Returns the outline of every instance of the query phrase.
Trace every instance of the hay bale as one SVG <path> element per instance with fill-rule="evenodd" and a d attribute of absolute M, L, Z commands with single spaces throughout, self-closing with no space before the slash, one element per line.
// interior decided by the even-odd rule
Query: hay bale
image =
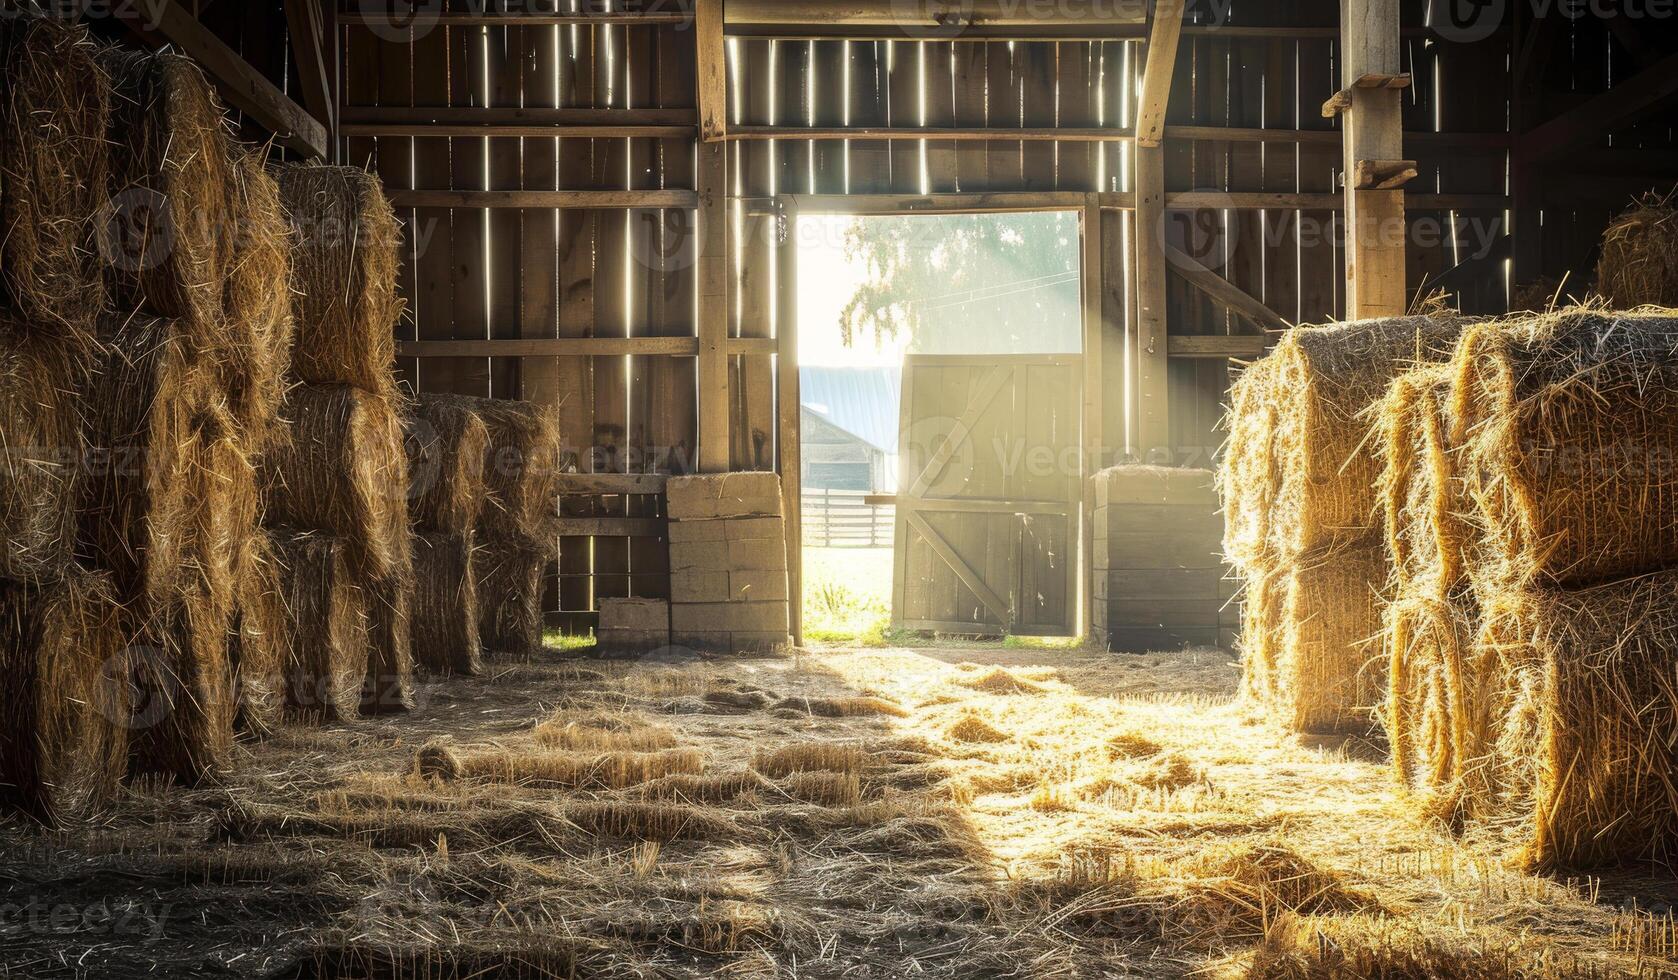
<path fill-rule="evenodd" d="M 1282 635 L 1270 679 L 1270 712 L 1278 722 L 1296 731 L 1322 733 L 1367 731 L 1373 723 L 1373 709 L 1383 702 L 1385 663 L 1381 658 L 1382 608 L 1381 593 L 1387 578 L 1386 555 L 1378 544 L 1305 554 L 1285 568 L 1286 592 L 1282 613 Z"/>
<path fill-rule="evenodd" d="M 1377 529 L 1379 464 L 1372 447 L 1372 407 L 1381 401 L 1391 380 L 1415 365 L 1448 359 L 1461 329 L 1455 320 L 1409 317 L 1294 329 L 1285 336 L 1272 355 L 1276 360 L 1274 453 L 1282 463 L 1269 530 L 1276 548 L 1283 554 L 1301 554 L 1332 546 L 1358 543 L 1369 539 Z"/>
<path fill-rule="evenodd" d="M 486 467 L 490 456 L 490 432 L 475 411 L 456 401 L 422 394 L 404 423 L 410 483 L 409 498 L 410 517 L 414 527 L 429 531 L 465 532 L 476 529 L 484 508 Z"/>
<path fill-rule="evenodd" d="M 1636 859 L 1671 860 L 1678 837 L 1678 697 L 1674 693 L 1678 664 L 1678 572 L 1664 572 L 1576 591 L 1536 590 L 1500 592 L 1486 604 L 1478 645 L 1490 660 L 1490 730 L 1496 736 L 1495 767 L 1487 783 L 1496 791 L 1482 820 L 1518 848 L 1518 858 L 1529 867 L 1589 866 Z"/>
<path fill-rule="evenodd" d="M 485 425 L 490 438 L 484 476 L 488 497 L 477 529 L 485 541 L 535 541 L 556 538 L 557 490 L 562 444 L 555 408 L 519 401 L 443 395 L 427 398 L 432 404 L 457 406 L 473 412 Z"/>
<path fill-rule="evenodd" d="M 291 278 L 297 337 L 291 370 L 303 381 L 319 384 L 345 383 L 386 395 L 391 389 L 395 348 L 394 329 L 403 304 L 396 294 L 402 233 L 377 177 L 355 168 L 313 165 L 282 165 L 277 174 L 281 195 L 295 233 Z"/>
<path fill-rule="evenodd" d="M 481 539 L 472 561 L 478 583 L 480 610 L 480 633 L 484 650 L 516 657 L 529 657 L 541 652 L 543 644 L 543 575 L 552 550 L 533 543 Z"/>
<path fill-rule="evenodd" d="M 1277 670 L 1281 660 L 1288 577 L 1278 569 L 1267 565 L 1255 565 L 1246 570 L 1241 615 L 1241 634 L 1239 645 L 1243 670 L 1241 690 L 1244 696 L 1258 705 L 1269 705 L 1276 696 Z"/>
<path fill-rule="evenodd" d="M 478 590 L 473 568 L 474 534 L 469 529 L 462 533 L 421 533 L 413 536 L 414 589 L 410 619 L 413 655 L 421 667 L 434 673 L 476 675 L 482 670 Z"/>
<path fill-rule="evenodd" d="M 1277 489 L 1281 481 L 1281 463 L 1276 451 L 1277 409 L 1280 398 L 1277 381 L 1282 359 L 1272 353 L 1245 370 L 1230 388 L 1230 408 L 1222 424 L 1228 435 L 1214 478 L 1224 511 L 1223 551 L 1226 561 L 1245 572 L 1269 560 L 1275 550 L 1270 528 Z"/>
<path fill-rule="evenodd" d="M 256 151 L 236 146 L 230 169 L 234 216 L 225 294 L 228 336 L 240 354 L 221 364 L 231 410 L 252 452 L 260 450 L 276 438 L 287 370 L 291 360 L 294 328 L 289 290 L 292 232 L 281 204 L 279 187 Z"/>
<path fill-rule="evenodd" d="M 358 716 L 369 662 L 369 625 L 365 596 L 350 568 L 348 545 L 341 539 L 319 532 L 278 531 L 273 534 L 282 591 L 289 614 L 286 624 L 285 662 L 287 714 L 308 722 L 352 720 Z"/>
<path fill-rule="evenodd" d="M 1596 273 L 1596 291 L 1615 308 L 1625 310 L 1647 305 L 1678 308 L 1678 210 L 1672 206 L 1673 192 L 1663 195 L 1648 193 L 1610 223 L 1604 233 Z"/>
<path fill-rule="evenodd" d="M 85 29 L 48 18 L 11 12 L 0 18 L 0 215 L 0 281 L 10 302 L 33 326 L 85 348 L 92 342 L 94 323 L 105 301 L 94 218 L 106 201 L 109 159 L 106 137 L 110 108 L 110 86 L 97 64 Z"/>
<path fill-rule="evenodd" d="M 127 612 L 136 624 L 129 633 L 133 674 L 134 710 L 129 772 L 164 774 L 191 786 L 216 777 L 229 763 L 237 704 L 229 655 L 230 606 L 225 597 L 214 594 L 199 579 L 191 579 L 167 595 L 127 606 Z"/>
<path fill-rule="evenodd" d="M 78 551 L 90 566 L 111 571 L 124 602 L 143 596 L 160 602 L 176 592 L 207 556 L 194 537 L 200 511 L 194 488 L 216 483 L 194 477 L 214 474 L 214 466 L 205 463 L 206 433 L 201 421 L 210 409 L 215 388 L 214 377 L 194 358 L 187 330 L 177 321 L 137 315 L 121 321 L 107 321 L 108 351 L 87 401 L 84 435 L 88 448 L 78 526 Z"/>
<path fill-rule="evenodd" d="M 384 579 L 365 583 L 363 588 L 367 601 L 370 646 L 368 668 L 363 689 L 360 709 L 362 714 L 372 716 L 404 713 L 414 708 L 411 609 L 415 586 L 412 572 L 405 567 L 403 571 Z M 411 565 L 411 558 L 403 560 L 405 566 Z"/>
<path fill-rule="evenodd" d="M 1669 567 L 1678 559 L 1678 485 L 1672 476 L 1678 449 L 1678 313 L 1619 314 L 1578 309 L 1539 318 L 1477 325 L 1466 334 L 1456 361 L 1452 406 L 1455 434 L 1463 440 L 1463 469 L 1484 535 L 1470 568 L 1471 575 L 1494 590 L 1523 586 L 1566 587 L 1605 581 Z"/>
<path fill-rule="evenodd" d="M 1388 692 L 1384 716 L 1394 770 L 1401 786 L 1424 813 L 1456 823 L 1485 787 L 1485 759 L 1493 743 L 1486 692 L 1492 678 L 1487 677 L 1484 651 L 1475 645 L 1480 610 L 1470 593 L 1445 595 L 1402 594 L 1385 608 L 1386 646 L 1389 656 Z"/>
<path fill-rule="evenodd" d="M 187 56 L 107 47 L 98 51 L 98 62 L 111 79 L 111 200 L 101 217 L 102 245 L 114 301 L 125 308 L 139 308 L 182 321 L 201 353 L 216 360 L 247 355 L 232 347 L 224 326 L 225 287 L 231 250 L 233 164 L 224 111 L 199 67 Z"/>
<path fill-rule="evenodd" d="M 408 478 L 399 419 L 384 399 L 346 384 L 298 385 L 287 392 L 285 410 L 290 422 L 286 436 L 264 457 L 263 482 L 269 523 L 324 530 L 341 539 L 348 547 L 360 575 L 378 580 L 403 571 L 408 530 L 406 502 Z"/>
<path fill-rule="evenodd" d="M 1383 465 L 1379 486 L 1386 544 L 1393 569 L 1394 593 L 1424 593 L 1438 598 L 1464 586 L 1476 534 L 1472 521 L 1472 506 L 1464 481 L 1461 445 L 1450 438 L 1454 427 L 1450 414 L 1451 372 L 1443 365 L 1409 371 L 1396 380 L 1375 413 L 1380 433 L 1376 444 Z"/>
<path fill-rule="evenodd" d="M 251 736 L 266 737 L 277 729 L 285 701 L 285 653 L 283 646 L 287 633 L 285 604 L 279 565 L 269 533 L 257 528 L 243 546 L 244 557 L 236 583 L 229 657 L 237 682 L 235 729 Z"/>
<path fill-rule="evenodd" d="M 0 806 L 18 809 L 50 824 L 82 818 L 113 797 L 127 760 L 128 724 L 132 709 L 116 600 L 107 578 L 67 567 L 61 580 L 29 584 L 0 580 L 0 673 L 7 679 L 0 700 Z"/>
<path fill-rule="evenodd" d="M 0 312 L 0 577 L 21 581 L 34 581 L 55 575 L 72 556 L 75 534 L 74 510 L 82 459 L 77 401 L 87 382 L 85 373 L 53 343 L 29 336 L 28 327 Z"/>

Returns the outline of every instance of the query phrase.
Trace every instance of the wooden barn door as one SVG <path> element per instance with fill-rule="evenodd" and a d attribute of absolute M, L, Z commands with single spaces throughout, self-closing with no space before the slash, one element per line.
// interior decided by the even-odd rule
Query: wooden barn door
<path fill-rule="evenodd" d="M 967 356 L 910 355 L 904 360 L 900 425 L 900 481 L 895 532 L 893 622 L 901 628 L 962 633 L 1070 636 L 1077 633 L 1077 573 L 1082 375 L 1080 357 L 1063 355 Z"/>

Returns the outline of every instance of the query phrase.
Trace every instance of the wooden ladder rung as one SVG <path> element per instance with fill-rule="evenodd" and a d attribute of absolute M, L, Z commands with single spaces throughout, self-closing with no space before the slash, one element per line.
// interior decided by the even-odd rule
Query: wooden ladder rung
<path fill-rule="evenodd" d="M 1418 163 L 1413 160 L 1359 160 L 1354 163 L 1353 178 L 1353 190 L 1392 190 L 1402 187 L 1418 175 Z"/>

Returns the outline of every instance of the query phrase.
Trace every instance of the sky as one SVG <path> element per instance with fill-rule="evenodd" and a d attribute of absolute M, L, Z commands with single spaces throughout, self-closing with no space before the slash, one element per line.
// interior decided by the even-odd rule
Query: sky
<path fill-rule="evenodd" d="M 844 347 L 839 327 L 839 314 L 859 286 L 867 280 L 867 266 L 860 260 L 854 263 L 846 261 L 843 248 L 845 231 L 855 219 L 847 216 L 805 215 L 798 219 L 799 363 L 811 366 L 877 367 L 901 365 L 909 337 L 901 336 L 878 347 L 872 337 L 858 337 L 855 347 Z"/>

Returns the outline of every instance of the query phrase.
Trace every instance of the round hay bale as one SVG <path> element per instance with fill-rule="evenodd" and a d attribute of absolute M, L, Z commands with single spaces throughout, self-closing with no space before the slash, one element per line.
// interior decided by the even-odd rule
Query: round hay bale
<path fill-rule="evenodd" d="M 411 614 L 412 652 L 420 667 L 437 674 L 477 675 L 482 669 L 478 589 L 473 567 L 474 536 L 470 530 L 460 533 L 420 533 L 413 538 L 414 564 L 414 589 Z"/>
<path fill-rule="evenodd" d="M 414 709 L 411 605 L 415 587 L 409 559 L 404 560 L 404 570 L 385 579 L 364 583 L 363 590 L 366 596 L 369 622 L 369 663 L 362 694 L 361 714 L 372 716 L 403 713 Z"/>
<path fill-rule="evenodd" d="M 91 566 L 110 570 L 122 598 L 146 597 L 160 601 L 178 589 L 200 556 L 193 537 L 199 515 L 196 493 L 215 472 L 215 465 L 204 463 L 205 431 L 200 422 L 213 404 L 214 378 L 191 356 L 192 346 L 180 322 L 137 315 L 121 321 L 109 321 L 107 355 L 89 396 L 85 432 L 88 451 L 79 519 L 78 550 Z"/>
<path fill-rule="evenodd" d="M 365 596 L 350 568 L 347 543 L 326 533 L 279 530 L 272 534 L 282 593 L 289 615 L 286 622 L 285 663 L 286 715 L 310 723 L 353 720 L 358 717 L 369 661 L 369 622 Z"/>
<path fill-rule="evenodd" d="M 427 396 L 429 405 L 458 407 L 474 413 L 485 425 L 490 437 L 484 475 L 488 497 L 477 529 L 484 540 L 535 541 L 556 538 L 557 491 L 562 445 L 555 408 L 526 402 L 450 395 Z"/>
<path fill-rule="evenodd" d="M 236 705 L 233 670 L 229 661 L 230 606 L 209 593 L 198 581 L 189 579 L 182 587 L 166 595 L 126 607 L 136 623 L 129 648 L 133 668 L 134 708 L 130 773 L 164 773 L 187 785 L 196 785 L 224 771 L 230 758 Z"/>
<path fill-rule="evenodd" d="M 313 165 L 282 165 L 276 172 L 282 198 L 294 230 L 296 245 L 292 258 L 292 297 L 297 336 L 291 367 L 298 378 L 314 384 L 346 383 L 384 394 L 393 386 L 392 369 L 395 358 L 395 328 L 403 304 L 396 293 L 402 233 L 377 177 L 355 168 Z"/>
<path fill-rule="evenodd" d="M 1576 309 L 1543 317 L 1475 325 L 1465 337 L 1455 363 L 1452 399 L 1453 438 L 1463 441 L 1463 471 L 1482 533 L 1468 571 L 1489 590 L 1524 586 L 1569 587 L 1611 580 L 1669 567 L 1678 559 L 1678 494 L 1673 473 L 1678 464 L 1678 313 L 1621 314 Z"/>
<path fill-rule="evenodd" d="M 480 539 L 473 557 L 473 570 L 479 586 L 482 646 L 488 651 L 526 659 L 541 652 L 543 644 L 543 574 L 554 549 L 531 542 Z"/>
<path fill-rule="evenodd" d="M 1383 703 L 1386 661 L 1382 658 L 1382 591 L 1387 579 L 1386 554 L 1379 544 L 1303 554 L 1286 567 L 1287 591 L 1282 613 L 1282 644 L 1271 684 L 1271 714 L 1281 724 L 1296 731 L 1318 733 L 1366 733 L 1373 725 L 1375 707 Z"/>
<path fill-rule="evenodd" d="M 23 582 L 56 576 L 73 554 L 75 534 L 75 507 L 82 468 L 81 436 L 76 401 L 88 382 L 86 372 L 53 343 L 31 336 L 27 326 L 0 312 L 0 577 Z"/>
<path fill-rule="evenodd" d="M 93 217 L 106 202 L 109 159 L 106 137 L 110 108 L 110 89 L 84 28 L 43 17 L 11 13 L 0 16 L 0 175 L 0 280 L 11 303 L 34 329 L 48 332 L 84 349 L 92 346 L 96 318 L 106 302 Z"/>
<path fill-rule="evenodd" d="M 235 605 L 229 653 L 237 684 L 236 729 L 254 737 L 268 737 L 278 728 L 285 700 L 284 652 L 281 646 L 286 636 L 286 611 L 282 589 L 280 571 L 269 534 L 257 528 L 241 548 L 244 555 L 235 591 Z"/>
<path fill-rule="evenodd" d="M 1221 425 L 1228 434 L 1216 473 L 1216 487 L 1223 503 L 1224 519 L 1223 551 L 1226 561 L 1245 572 L 1269 561 L 1274 550 L 1270 529 L 1275 497 L 1281 478 L 1281 466 L 1275 451 L 1279 394 L 1275 387 L 1282 360 L 1273 353 L 1247 367 L 1230 388 L 1230 407 Z"/>
<path fill-rule="evenodd" d="M 458 751 L 446 741 L 434 740 L 421 746 L 415 753 L 415 772 L 423 779 L 447 782 L 461 779 L 464 772 L 464 762 Z"/>
<path fill-rule="evenodd" d="M 1426 814 L 1456 822 L 1485 796 L 1483 760 L 1494 742 L 1485 692 L 1491 679 L 1484 674 L 1481 651 L 1475 646 L 1479 608 L 1470 595 L 1458 594 L 1443 598 L 1426 595 L 1402 595 L 1385 609 L 1389 663 L 1388 690 L 1384 721 L 1391 749 L 1392 764 L 1400 785 Z"/>
<path fill-rule="evenodd" d="M 1610 223 L 1604 233 L 1596 273 L 1596 290 L 1616 309 L 1628 310 L 1643 306 L 1678 307 L 1678 210 L 1672 206 L 1673 193 L 1662 195 L 1651 193 L 1645 195 Z"/>
<path fill-rule="evenodd" d="M 461 533 L 477 528 L 485 501 L 485 477 L 490 441 L 489 431 L 477 414 L 458 402 L 421 395 L 412 413 L 405 421 L 405 442 L 410 476 L 409 507 L 412 524 L 422 530 Z"/>
<path fill-rule="evenodd" d="M 1461 446 L 1449 441 L 1453 426 L 1450 416 L 1451 372 L 1444 365 L 1410 371 L 1396 379 L 1376 411 L 1379 430 L 1377 448 L 1383 465 L 1379 485 L 1386 542 L 1393 569 L 1393 591 L 1405 594 L 1425 592 L 1438 599 L 1467 583 L 1468 556 L 1476 536 L 1462 473 Z"/>
<path fill-rule="evenodd" d="M 128 757 L 128 726 L 132 711 L 116 598 L 106 577 L 67 567 L 63 578 L 32 585 L 0 579 L 0 672 L 6 679 L 7 709 L 0 713 L 0 806 L 18 809 L 50 825 L 84 818 L 114 797 Z"/>
<path fill-rule="evenodd" d="M 1373 406 L 1380 402 L 1393 378 L 1416 365 L 1449 359 L 1461 328 L 1457 320 L 1410 317 L 1291 329 L 1272 354 L 1277 360 L 1275 455 L 1283 463 L 1269 531 L 1282 554 L 1301 554 L 1337 545 L 1357 544 L 1373 538 L 1377 529 L 1379 463 L 1372 445 Z"/>
<path fill-rule="evenodd" d="M 213 361 L 246 354 L 232 349 L 225 327 L 224 297 L 231 251 L 233 164 L 224 111 L 198 66 L 188 57 L 165 53 L 153 54 L 109 46 L 99 50 L 98 61 L 111 80 L 110 140 L 113 146 L 110 199 L 99 213 L 101 247 L 116 302 L 183 321 L 199 351 Z"/>
<path fill-rule="evenodd" d="M 299 385 L 287 392 L 285 410 L 290 422 L 285 439 L 273 445 L 263 460 L 263 483 L 269 523 L 324 530 L 340 538 L 348 548 L 359 574 L 366 578 L 381 579 L 404 571 L 407 552 L 408 521 L 406 501 L 409 480 L 399 420 L 389 405 L 378 396 L 350 385 Z"/>
<path fill-rule="evenodd" d="M 281 204 L 278 184 L 264 167 L 259 152 L 235 146 L 230 169 L 234 214 L 225 301 L 229 339 L 235 351 L 221 366 L 233 417 L 237 420 L 248 448 L 258 452 L 275 439 L 287 370 L 291 359 L 294 327 L 289 290 L 292 232 Z"/>
<path fill-rule="evenodd" d="M 1243 669 L 1242 694 L 1257 705 L 1269 705 L 1277 695 L 1276 686 L 1280 667 L 1283 633 L 1283 614 L 1286 604 L 1288 576 L 1281 571 L 1269 565 L 1253 565 L 1246 570 L 1243 591 L 1241 636 L 1239 644 Z"/>
<path fill-rule="evenodd" d="M 1535 590 L 1501 592 L 1487 602 L 1479 646 L 1490 658 L 1490 728 L 1498 737 L 1489 784 L 1498 790 L 1493 809 L 1482 821 L 1515 848 L 1521 863 L 1533 868 L 1586 867 L 1635 860 L 1671 861 L 1678 831 L 1678 702 L 1673 698 L 1674 677 L 1678 675 L 1678 572 L 1663 572 L 1575 591 Z"/>

